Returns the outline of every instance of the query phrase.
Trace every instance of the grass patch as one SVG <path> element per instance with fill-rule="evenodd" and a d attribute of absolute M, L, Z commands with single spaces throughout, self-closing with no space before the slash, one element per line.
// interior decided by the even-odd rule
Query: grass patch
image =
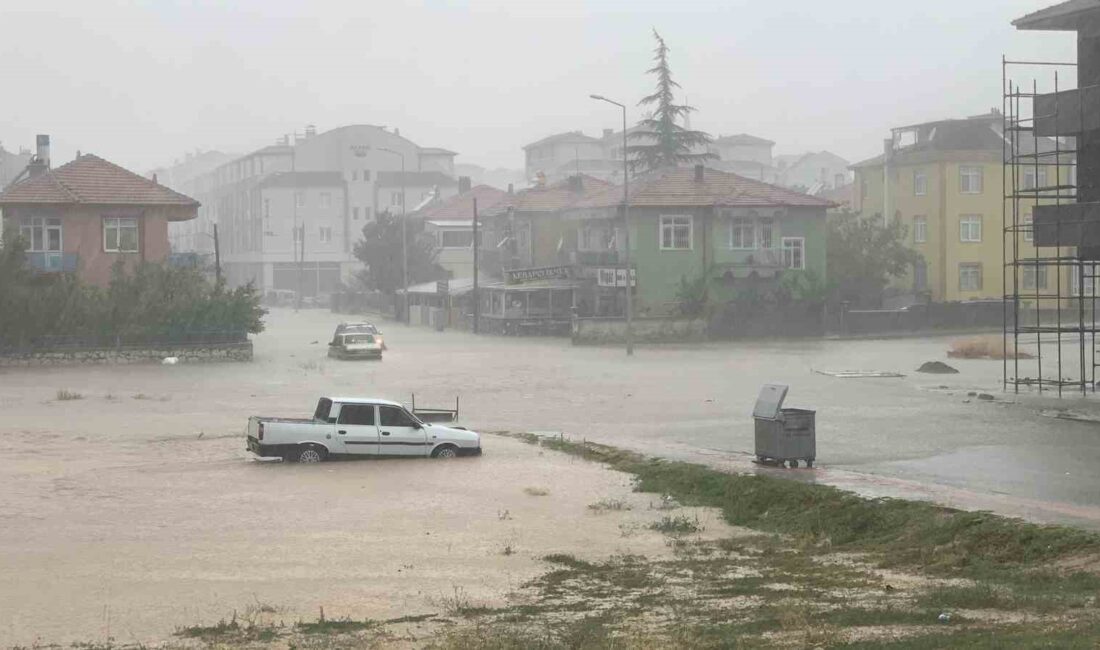
<path fill-rule="evenodd" d="M 307 635 L 318 634 L 344 634 L 377 628 L 379 623 L 370 619 L 360 620 L 354 620 L 346 617 L 339 619 L 322 619 L 312 622 L 298 622 L 295 626 L 295 630 Z"/>
<path fill-rule="evenodd" d="M 688 517 L 684 515 L 679 515 L 675 516 L 665 516 L 660 520 L 649 525 L 649 528 L 670 535 L 682 535 L 700 532 L 703 528 L 697 517 Z"/>
<path fill-rule="evenodd" d="M 524 493 L 530 496 L 546 496 L 550 494 L 549 490 L 545 488 L 539 487 L 534 487 L 530 486 L 523 489 Z"/>
<path fill-rule="evenodd" d="M 58 401 L 67 401 L 80 400 L 84 399 L 84 395 L 76 392 L 65 389 L 58 389 L 55 398 Z"/>
<path fill-rule="evenodd" d="M 587 506 L 588 509 L 596 512 L 617 511 L 628 511 L 633 509 L 626 501 L 620 499 L 608 498 L 604 498 Z"/>

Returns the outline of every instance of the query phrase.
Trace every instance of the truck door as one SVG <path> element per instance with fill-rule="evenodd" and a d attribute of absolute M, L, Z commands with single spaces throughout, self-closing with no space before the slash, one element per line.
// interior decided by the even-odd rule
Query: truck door
<path fill-rule="evenodd" d="M 377 455 L 379 451 L 378 439 L 379 439 L 376 414 L 376 406 L 372 404 L 342 404 L 336 426 L 336 433 L 340 446 L 345 454 L 364 455 Z"/>
<path fill-rule="evenodd" d="M 383 455 L 400 456 L 425 456 L 428 449 L 427 445 L 426 432 L 418 422 L 402 408 L 388 405 L 379 405 L 380 419 L 379 453 Z"/>

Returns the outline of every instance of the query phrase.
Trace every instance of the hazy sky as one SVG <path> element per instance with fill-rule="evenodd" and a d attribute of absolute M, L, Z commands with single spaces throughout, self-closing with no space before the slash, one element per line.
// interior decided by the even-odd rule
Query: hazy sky
<path fill-rule="evenodd" d="M 828 149 L 853 160 L 876 154 L 891 126 L 980 113 L 1000 104 L 1000 57 L 1074 60 L 1075 44 L 1070 34 L 1017 32 L 1008 23 L 1055 0 L 668 0 L 302 1 L 218 1 L 0 0 L 0 141 L 9 149 L 33 145 L 35 132 L 52 134 L 55 165 L 71 159 L 77 149 L 98 154 L 141 173 L 198 148 L 245 153 L 312 122 L 321 131 L 351 122 L 393 126 L 422 146 L 442 146 L 460 152 L 458 162 L 522 168 L 522 145 L 555 132 L 580 129 L 592 135 L 621 123 L 617 109 L 587 98 L 598 92 L 632 105 L 650 89 L 651 28 L 658 28 L 670 46 L 673 73 L 697 111 L 692 124 L 715 135 L 746 132 L 776 140 L 776 154 Z"/>

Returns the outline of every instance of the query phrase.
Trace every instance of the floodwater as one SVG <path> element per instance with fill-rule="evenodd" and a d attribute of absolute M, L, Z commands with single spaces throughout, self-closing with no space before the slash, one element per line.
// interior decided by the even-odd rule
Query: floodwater
<path fill-rule="evenodd" d="M 909 496 L 1049 521 L 1100 527 L 1100 425 L 1046 417 L 1042 411 L 1062 407 L 1096 413 L 1092 400 L 1007 396 L 1000 391 L 1001 361 L 947 360 L 960 375 L 922 375 L 911 372 L 924 361 L 944 359 L 951 338 L 850 341 L 760 342 L 638 348 L 632 359 L 619 348 L 573 348 L 567 340 L 482 337 L 381 323 L 389 348 L 383 362 L 327 360 L 325 345 L 340 317 L 326 312 L 278 310 L 268 316 L 268 331 L 255 338 L 256 360 L 251 364 L 102 366 L 0 370 L 0 576 L 0 644 L 115 638 L 124 641 L 158 638 L 177 625 L 214 622 L 236 609 L 269 604 L 293 620 L 313 617 L 321 605 L 329 616 L 383 617 L 434 611 L 457 593 L 476 601 L 492 602 L 542 570 L 535 558 L 547 552 L 660 552 L 660 536 L 622 535 L 623 520 L 591 517 L 585 506 L 603 497 L 633 498 L 626 477 L 508 440 L 490 438 L 483 458 L 349 462 L 307 466 L 252 462 L 243 449 L 243 428 L 250 414 L 308 417 L 319 395 L 376 396 L 446 408 L 460 395 L 461 421 L 474 429 L 554 432 L 735 470 L 753 470 L 840 485 L 867 494 Z M 814 470 L 754 469 L 752 406 L 761 383 L 789 383 L 788 406 L 817 409 L 818 457 Z M 815 373 L 815 369 L 899 370 L 900 379 L 840 379 Z M 526 486 L 548 487 L 548 498 L 525 495 Z M 60 389 L 81 393 L 83 400 L 57 401 Z M 970 398 L 968 391 L 991 392 L 993 401 Z"/>

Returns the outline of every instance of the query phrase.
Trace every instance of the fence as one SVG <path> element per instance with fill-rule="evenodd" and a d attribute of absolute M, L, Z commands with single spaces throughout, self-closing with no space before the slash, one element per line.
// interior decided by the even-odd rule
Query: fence
<path fill-rule="evenodd" d="M 102 349 L 131 349 L 181 347 L 199 347 L 248 343 L 248 333 L 243 330 L 183 330 L 152 333 L 104 335 L 100 334 L 68 335 L 44 335 L 20 341 L 11 341 L 0 338 L 0 354 L 57 351 L 72 351 Z"/>

